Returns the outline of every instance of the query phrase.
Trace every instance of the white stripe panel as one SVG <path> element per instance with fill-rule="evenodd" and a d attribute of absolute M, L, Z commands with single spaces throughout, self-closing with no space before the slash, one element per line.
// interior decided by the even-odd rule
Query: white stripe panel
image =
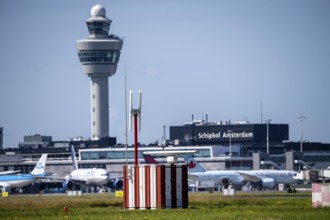
<path fill-rule="evenodd" d="M 140 209 L 144 209 L 146 208 L 146 204 L 145 191 L 146 191 L 145 184 L 145 167 L 140 165 L 139 168 L 139 193 L 140 197 L 139 195 L 140 204 L 139 202 Z"/>
<path fill-rule="evenodd" d="M 151 195 L 150 201 L 151 209 L 156 209 L 156 167 L 155 165 L 151 165 L 150 168 L 150 197 Z"/>
<path fill-rule="evenodd" d="M 321 186 L 322 198 L 322 206 L 330 206 L 330 185 L 323 185 Z"/>
<path fill-rule="evenodd" d="M 128 187 L 129 196 L 129 200 L 128 205 L 129 209 L 135 209 L 135 205 L 134 200 L 135 196 L 134 187 L 134 166 L 130 165 L 126 168 L 129 169 L 130 175 Z"/>

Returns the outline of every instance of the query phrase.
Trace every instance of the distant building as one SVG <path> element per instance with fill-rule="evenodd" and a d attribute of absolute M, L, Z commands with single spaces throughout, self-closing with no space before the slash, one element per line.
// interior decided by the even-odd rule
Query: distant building
<path fill-rule="evenodd" d="M 0 150 L 3 149 L 3 127 L 0 127 Z"/>
<path fill-rule="evenodd" d="M 38 134 L 34 134 L 36 135 L 30 135 L 24 136 L 24 140 L 23 142 L 19 142 L 19 150 L 22 151 L 26 152 L 33 149 L 34 151 L 32 152 L 37 152 L 34 150 L 41 149 L 43 153 L 48 153 L 47 148 L 51 152 L 60 152 L 64 149 L 68 148 L 72 145 L 76 148 L 95 148 L 115 146 L 116 144 L 116 138 L 114 137 L 107 137 L 96 140 L 87 139 L 82 137 L 73 138 L 65 141 L 54 141 L 52 140 L 52 136 L 45 136 Z"/>
<path fill-rule="evenodd" d="M 46 148 L 52 141 L 52 137 L 50 136 L 43 136 L 39 134 L 35 134 L 35 135 L 24 136 L 24 142 L 20 142 L 19 144 L 19 148 L 33 149 Z"/>

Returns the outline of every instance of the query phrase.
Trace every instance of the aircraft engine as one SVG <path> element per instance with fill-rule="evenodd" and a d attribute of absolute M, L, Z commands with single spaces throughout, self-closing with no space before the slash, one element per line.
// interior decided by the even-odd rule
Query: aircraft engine
<path fill-rule="evenodd" d="M 74 186 L 74 182 L 70 180 L 65 180 L 63 183 L 63 188 L 66 189 L 72 190 Z"/>
<path fill-rule="evenodd" d="M 111 180 L 110 184 L 111 188 L 118 189 L 122 189 L 123 185 L 123 180 L 118 178 Z"/>
<path fill-rule="evenodd" d="M 221 185 L 225 188 L 228 188 L 229 184 L 230 184 L 229 179 L 228 177 L 223 177 L 221 181 Z"/>
<path fill-rule="evenodd" d="M 263 188 L 267 188 L 272 189 L 275 187 L 274 179 L 268 178 L 262 180 L 262 184 Z"/>

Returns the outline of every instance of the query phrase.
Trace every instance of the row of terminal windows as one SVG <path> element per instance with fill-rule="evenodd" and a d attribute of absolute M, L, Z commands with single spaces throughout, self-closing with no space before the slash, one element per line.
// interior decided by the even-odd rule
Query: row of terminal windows
<path fill-rule="evenodd" d="M 109 159 L 126 159 L 126 151 L 124 150 L 122 151 L 107 151 L 87 152 L 81 152 L 81 160 L 90 160 Z M 198 149 L 194 155 L 196 157 L 207 157 L 207 158 L 211 157 L 210 153 L 210 149 Z M 134 157 L 134 151 L 127 151 L 127 158 L 129 159 L 133 159 Z M 143 151 L 138 151 L 138 158 L 143 158 Z M 183 157 L 179 155 L 178 157 Z M 155 156 L 155 157 L 160 158 L 160 157 Z"/>
<path fill-rule="evenodd" d="M 303 161 L 308 162 L 329 162 L 330 160 L 330 155 L 328 154 L 323 154 L 321 155 L 304 155 L 303 160 Z"/>
<path fill-rule="evenodd" d="M 80 62 L 84 63 L 85 62 L 90 62 L 109 63 L 118 63 L 119 61 L 120 51 L 80 51 L 78 54 Z"/>
<path fill-rule="evenodd" d="M 20 173 L 24 174 L 28 174 L 29 173 L 34 169 L 35 165 L 15 165 L 14 168 L 14 170 L 20 170 Z"/>
<path fill-rule="evenodd" d="M 87 23 L 88 29 L 90 34 L 108 34 L 110 26 L 110 23 L 102 22 L 89 22 Z"/>
<path fill-rule="evenodd" d="M 106 164 L 79 164 L 79 168 L 87 169 L 90 168 L 95 168 L 106 169 Z"/>

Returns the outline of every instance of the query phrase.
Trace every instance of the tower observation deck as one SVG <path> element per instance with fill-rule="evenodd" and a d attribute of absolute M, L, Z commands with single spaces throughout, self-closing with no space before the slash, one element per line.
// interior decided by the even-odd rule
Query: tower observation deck
<path fill-rule="evenodd" d="M 86 22 L 89 32 L 89 37 L 85 39 L 79 40 L 76 43 L 76 47 L 80 62 L 82 65 L 84 73 L 91 78 L 91 136 L 92 139 L 98 139 L 109 136 L 109 104 L 108 77 L 113 76 L 116 72 L 118 61 L 119 63 L 120 54 L 123 44 L 123 40 L 117 36 L 109 33 L 110 26 L 112 21 L 106 17 L 106 11 L 104 7 L 100 5 L 95 5 L 91 10 L 91 17 L 86 20 Z"/>

